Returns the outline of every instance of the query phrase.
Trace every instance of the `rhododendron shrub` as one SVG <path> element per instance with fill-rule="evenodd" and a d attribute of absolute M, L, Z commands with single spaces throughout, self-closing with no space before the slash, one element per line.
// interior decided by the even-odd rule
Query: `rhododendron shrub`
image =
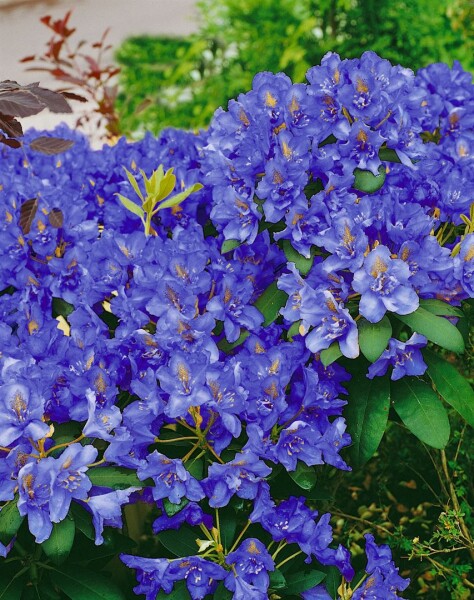
<path fill-rule="evenodd" d="M 80 541 L 94 559 L 94 546 L 108 545 L 137 576 L 136 594 L 151 600 L 173 594 L 178 598 L 396 598 L 409 584 L 394 565 L 389 547 L 366 535 L 367 565 L 356 571 L 348 548 L 334 542 L 330 514 L 318 511 L 317 474 L 360 467 L 376 452 L 389 418 L 398 419 L 426 444 L 443 449 L 450 435 L 446 403 L 474 426 L 474 397 L 468 383 L 433 348 L 464 351 L 463 304 L 474 296 L 474 212 L 472 207 L 474 96 L 470 75 L 456 66 L 433 65 L 415 75 L 368 52 L 354 61 L 330 54 L 307 74 L 308 84 L 293 84 L 284 74 L 259 73 L 251 90 L 217 111 L 208 131 L 195 134 L 172 129 L 130 145 L 124 139 L 94 152 L 83 137 L 62 127 L 57 132 L 76 143 L 58 158 L 3 149 L 0 170 L 1 233 L 0 420 L 0 552 L 6 559 L 1 581 L 19 598 L 24 585 L 47 591 L 55 598 L 126 598 L 126 592 L 100 577 L 75 548 Z M 147 557 L 135 552 L 129 537 L 112 537 L 134 505 L 152 507 L 150 526 L 158 542 Z"/>

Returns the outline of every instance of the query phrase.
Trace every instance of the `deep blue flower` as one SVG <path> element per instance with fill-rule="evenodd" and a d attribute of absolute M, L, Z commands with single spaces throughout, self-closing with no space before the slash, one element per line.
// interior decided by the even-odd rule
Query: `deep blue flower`
<path fill-rule="evenodd" d="M 196 501 L 201 500 L 205 495 L 201 485 L 186 469 L 180 459 L 171 459 L 155 450 L 154 452 L 147 457 L 146 464 L 137 469 L 137 474 L 141 481 L 151 477 L 155 484 L 152 490 L 154 500 L 157 501 L 167 497 L 172 503 L 179 504 L 183 497 Z"/>
<path fill-rule="evenodd" d="M 33 391 L 23 384 L 10 383 L 0 387 L 0 401 L 2 408 L 0 411 L 0 445 L 6 447 L 23 437 L 26 439 L 30 438 L 36 441 L 47 435 L 51 427 L 43 421 L 44 409 L 44 400 L 40 395 Z"/>
<path fill-rule="evenodd" d="M 226 563 L 234 568 L 227 576 L 225 580 L 225 585 L 229 590 L 234 591 L 238 585 L 236 582 L 240 578 L 247 584 L 249 584 L 261 593 L 266 593 L 269 585 L 269 577 L 268 572 L 274 570 L 275 564 L 264 544 L 258 540 L 253 538 L 246 538 L 239 546 L 236 550 L 228 554 L 226 558 Z M 250 595 L 249 598 L 260 598 L 260 596 L 254 596 Z"/>
<path fill-rule="evenodd" d="M 427 366 L 424 361 L 420 349 L 426 346 L 427 340 L 425 336 L 415 333 L 404 343 L 393 338 L 389 339 L 389 346 L 373 364 L 369 368 L 367 376 L 370 380 L 377 376 L 381 376 L 385 374 L 389 366 L 393 367 L 391 375 L 391 380 L 398 380 L 405 376 L 418 376 L 423 374 L 426 370 Z"/>
<path fill-rule="evenodd" d="M 167 576 L 175 581 L 182 580 L 186 580 L 186 585 L 192 600 L 203 600 L 208 594 L 212 594 L 216 587 L 219 580 L 223 580 L 226 575 L 226 571 L 222 566 L 197 556 L 191 556 L 171 561 L 167 571 Z"/>
<path fill-rule="evenodd" d="M 136 574 L 139 584 L 134 588 L 134 592 L 138 595 L 145 594 L 147 600 L 155 600 L 158 593 L 162 590 L 168 595 L 173 589 L 174 581 L 168 576 L 167 572 L 170 565 L 170 560 L 163 558 L 153 559 L 121 554 L 120 558 L 124 564 L 131 568 L 136 570 Z"/>
<path fill-rule="evenodd" d="M 55 475 L 52 485 L 50 504 L 50 514 L 52 522 L 59 522 L 65 518 L 69 510 L 72 499 L 80 500 L 86 500 L 89 491 L 92 485 L 86 473 L 89 464 L 93 463 L 97 455 L 97 449 L 90 445 L 83 446 L 80 444 L 76 443 L 67 447 L 58 459 L 56 459 L 53 467 Z"/>
<path fill-rule="evenodd" d="M 407 264 L 400 259 L 392 258 L 389 249 L 384 246 L 379 245 L 367 255 L 362 268 L 355 272 L 352 285 L 355 291 L 361 294 L 359 309 L 361 314 L 370 322 L 375 323 L 381 320 L 387 310 L 403 315 L 413 312 L 419 307 L 419 298 L 409 281 L 410 271 Z"/>
<path fill-rule="evenodd" d="M 221 507 L 226 506 L 231 498 L 235 493 L 239 498 L 254 499 L 259 491 L 259 484 L 264 478 L 270 474 L 272 470 L 263 461 L 259 460 L 257 455 L 249 451 L 244 452 L 237 454 L 233 460 L 225 464 L 219 464 L 215 463 L 210 466 L 208 470 L 208 476 L 202 483 L 211 507 Z"/>

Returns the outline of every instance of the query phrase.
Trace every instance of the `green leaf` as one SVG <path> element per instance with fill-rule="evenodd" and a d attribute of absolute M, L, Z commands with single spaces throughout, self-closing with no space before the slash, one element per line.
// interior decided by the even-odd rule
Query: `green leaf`
<path fill-rule="evenodd" d="M 142 202 L 144 202 L 144 198 L 134 175 L 130 172 L 124 167 L 127 177 L 129 181 L 136 193 L 138 195 Z"/>
<path fill-rule="evenodd" d="M 69 555 L 74 541 L 75 533 L 75 524 L 73 518 L 67 517 L 59 523 L 54 523 L 52 532 L 50 536 L 41 546 L 46 555 L 56 564 L 62 564 Z"/>
<path fill-rule="evenodd" d="M 442 317 L 434 315 L 423 307 L 419 307 L 416 311 L 407 315 L 402 315 L 394 314 L 395 317 L 407 325 L 414 331 L 424 335 L 429 340 L 438 345 L 454 352 L 460 353 L 464 352 L 465 347 L 463 338 L 459 330 L 446 319 Z"/>
<path fill-rule="evenodd" d="M 221 541 L 224 549 L 228 550 L 232 545 L 235 536 L 237 525 L 236 515 L 235 510 L 229 506 L 222 509 L 219 509 Z"/>
<path fill-rule="evenodd" d="M 451 406 L 455 409 L 468 424 L 474 427 L 474 390 L 466 379 L 458 372 L 456 368 L 437 354 L 426 348 L 423 351 L 423 355 L 428 368 L 427 373 L 431 379 L 439 395 Z"/>
<path fill-rule="evenodd" d="M 195 540 L 201 537 L 186 526 L 182 526 L 178 533 L 173 530 L 167 530 L 163 531 L 158 534 L 158 541 L 170 552 L 179 557 L 197 555 L 198 547 Z"/>
<path fill-rule="evenodd" d="M 166 593 L 162 590 L 157 594 L 156 600 L 182 600 L 190 598 L 186 585 L 184 581 L 179 581 L 175 583 L 174 587 L 170 593 Z"/>
<path fill-rule="evenodd" d="M 364 318 L 360 319 L 358 323 L 359 341 L 360 350 L 365 357 L 372 363 L 376 361 L 387 347 L 388 342 L 392 334 L 392 327 L 386 314 L 379 323 L 371 323 Z"/>
<path fill-rule="evenodd" d="M 390 386 L 388 377 L 377 377 L 370 381 L 364 374 L 357 374 L 346 384 L 349 394 L 348 403 L 344 410 L 348 431 L 352 438 L 352 444 L 349 449 L 350 461 L 351 466 L 358 468 L 364 465 L 376 452 L 386 428 L 390 405 Z"/>
<path fill-rule="evenodd" d="M 282 246 L 286 257 L 288 261 L 294 263 L 297 269 L 302 276 L 306 276 L 311 269 L 314 261 L 314 257 L 308 258 L 301 255 L 298 251 L 294 249 L 289 240 L 284 239 L 286 240 L 282 240 Z"/>
<path fill-rule="evenodd" d="M 221 254 L 224 254 L 231 251 L 239 246 L 243 243 L 238 240 L 229 239 L 224 241 L 221 248 Z"/>
<path fill-rule="evenodd" d="M 119 197 L 119 199 L 124 206 L 131 212 L 141 218 L 143 218 L 144 214 L 144 212 L 142 208 L 132 201 L 126 197 L 121 194 L 117 193 L 114 194 Z"/>
<path fill-rule="evenodd" d="M 315 486 L 317 478 L 316 473 L 314 467 L 309 466 L 302 462 L 298 461 L 296 471 L 289 471 L 288 473 L 292 480 L 301 488 L 305 490 L 311 490 Z"/>
<path fill-rule="evenodd" d="M 421 380 L 414 377 L 406 377 L 391 383 L 391 395 L 395 410 L 409 430 L 424 443 L 435 448 L 441 449 L 445 447 L 449 439 L 450 431 L 449 420 L 445 409 L 438 397 L 430 385 Z"/>
<path fill-rule="evenodd" d="M 52 316 L 55 318 L 60 315 L 66 317 L 70 315 L 75 309 L 75 307 L 61 298 L 54 297 L 52 300 Z"/>
<path fill-rule="evenodd" d="M 320 356 L 320 360 L 324 367 L 328 366 L 334 362 L 339 358 L 343 356 L 338 342 L 334 342 L 326 349 L 321 351 Z"/>
<path fill-rule="evenodd" d="M 277 288 L 277 283 L 273 282 L 256 301 L 254 305 L 262 314 L 264 317 L 264 321 L 263 325 L 267 326 L 275 321 L 279 315 L 279 311 L 287 303 L 288 296 L 285 292 Z"/>
<path fill-rule="evenodd" d="M 125 594 L 120 589 L 110 578 L 103 577 L 91 570 L 82 568 L 76 565 L 70 568 L 55 569 L 50 571 L 50 576 L 54 584 L 56 585 L 69 596 L 71 600 L 126 600 Z"/>
<path fill-rule="evenodd" d="M 374 193 L 382 187 L 386 178 L 386 171 L 384 165 L 380 165 L 379 170 L 379 174 L 376 176 L 370 171 L 357 168 L 354 171 L 355 180 L 353 186 L 353 188 L 364 192 L 370 194 Z"/>
<path fill-rule="evenodd" d="M 269 587 L 274 590 L 280 590 L 285 588 L 287 584 L 286 579 L 282 572 L 278 569 L 273 570 L 269 574 L 270 583 Z"/>
<path fill-rule="evenodd" d="M 287 575 L 286 580 L 285 595 L 289 596 L 299 594 L 319 584 L 326 577 L 326 573 L 315 570 L 311 570 L 309 571 L 301 571 Z"/>
<path fill-rule="evenodd" d="M 443 316 L 464 317 L 464 312 L 458 307 L 453 306 L 445 302 L 438 299 L 420 299 L 420 306 L 431 313 L 435 315 Z"/>
<path fill-rule="evenodd" d="M 138 479 L 135 471 L 119 467 L 95 467 L 90 469 L 87 473 L 93 485 L 111 488 L 115 490 L 124 489 L 131 487 L 145 487 L 146 483 Z"/>
<path fill-rule="evenodd" d="M 199 183 L 194 183 L 191 187 L 176 195 L 164 201 L 159 204 L 156 210 L 160 210 L 178 205 L 182 202 L 193 193 L 203 188 L 203 185 Z"/>
<path fill-rule="evenodd" d="M 94 527 L 92 523 L 92 515 L 82 506 L 75 502 L 72 501 L 70 511 L 74 519 L 76 529 L 82 532 L 85 537 L 91 540 L 95 540 L 95 531 Z"/>
<path fill-rule="evenodd" d="M 381 148 L 379 151 L 379 156 L 380 160 L 390 162 L 401 163 L 401 161 L 397 154 L 395 150 L 385 147 L 386 148 Z"/>
<path fill-rule="evenodd" d="M 22 591 L 25 585 L 25 576 L 13 577 L 7 573 L 0 573 L 0 600 L 17 600 L 21 597 Z"/>
<path fill-rule="evenodd" d="M 17 496 L 13 500 L 8 502 L 0 511 L 0 541 L 4 544 L 8 544 L 16 534 L 23 521 L 24 517 L 20 515 L 17 506 Z"/>
<path fill-rule="evenodd" d="M 183 509 L 189 502 L 188 498 L 183 498 L 180 503 L 177 504 L 170 502 L 166 497 L 163 501 L 163 505 L 166 513 L 168 517 L 172 517 Z"/>
<path fill-rule="evenodd" d="M 301 320 L 297 320 L 299 321 L 294 322 L 287 331 L 287 338 L 289 341 L 293 341 L 293 338 L 300 334 L 299 332 L 299 328 L 301 324 Z"/>
<path fill-rule="evenodd" d="M 226 589 L 222 580 L 217 587 L 215 591 L 214 598 L 216 600 L 232 600 L 234 597 L 234 593 Z M 176 600 L 182 600 L 183 596 Z M 157 600 L 161 600 L 158 595 Z M 166 600 L 167 596 L 162 599 Z"/>

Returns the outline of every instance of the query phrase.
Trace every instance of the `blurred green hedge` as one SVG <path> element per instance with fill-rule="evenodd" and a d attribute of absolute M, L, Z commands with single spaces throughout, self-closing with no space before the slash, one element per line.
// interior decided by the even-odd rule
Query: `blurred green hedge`
<path fill-rule="evenodd" d="M 117 51 L 116 58 L 122 68 L 118 104 L 122 129 L 125 133 L 139 135 L 146 130 L 156 132 L 169 125 L 188 129 L 206 126 L 218 106 L 226 106 L 228 100 L 250 89 L 253 76 L 260 71 L 284 71 L 295 81 L 303 81 L 307 69 L 320 61 L 327 51 L 334 51 L 346 58 L 358 57 L 366 50 L 373 50 L 385 58 L 415 70 L 433 62 L 459 60 L 466 69 L 474 69 L 474 3 L 469 0 L 342 0 L 201 0 L 198 4 L 201 25 L 197 33 L 186 38 L 138 37 L 127 40 Z"/>

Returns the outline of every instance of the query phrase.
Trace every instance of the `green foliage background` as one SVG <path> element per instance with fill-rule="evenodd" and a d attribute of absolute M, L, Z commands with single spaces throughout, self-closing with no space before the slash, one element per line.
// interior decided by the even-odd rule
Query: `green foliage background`
<path fill-rule="evenodd" d="M 253 76 L 260 71 L 285 72 L 296 82 L 303 81 L 308 68 L 318 63 L 327 51 L 335 51 L 345 58 L 359 57 L 366 50 L 373 50 L 390 61 L 416 70 L 431 63 L 460 61 L 465 69 L 474 70 L 474 3 L 469 0 L 222 0 L 202 0 L 198 3 L 201 27 L 197 33 L 186 38 L 138 37 L 129 39 L 118 49 L 116 57 L 122 69 L 120 80 L 121 91 L 117 103 L 122 131 L 128 134 L 140 135 L 146 130 L 157 132 L 167 126 L 195 129 L 207 125 L 217 107 L 227 105 L 228 100 L 250 89 Z"/>

